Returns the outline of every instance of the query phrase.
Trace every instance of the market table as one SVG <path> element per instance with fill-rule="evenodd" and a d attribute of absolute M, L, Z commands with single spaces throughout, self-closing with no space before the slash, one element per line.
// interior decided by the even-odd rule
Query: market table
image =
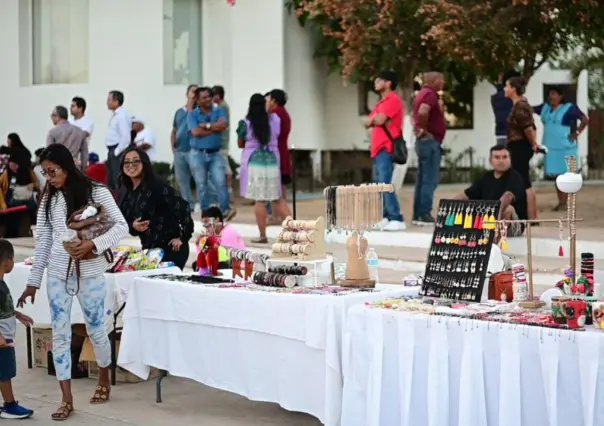
<path fill-rule="evenodd" d="M 418 314 L 359 306 L 350 310 L 344 334 L 343 355 L 344 385 L 341 426 L 595 426 L 604 424 L 604 333 L 590 328 L 583 332 Z"/>
<path fill-rule="evenodd" d="M 340 295 L 324 295 L 273 293 L 244 289 L 220 288 L 156 279 L 136 278 L 132 284 L 124 313 L 124 325 L 118 361 L 120 366 L 143 378 L 148 377 L 150 367 L 156 367 L 173 375 L 191 379 L 215 388 L 239 394 L 256 401 L 274 402 L 286 409 L 311 414 L 327 425 L 339 425 L 342 387 L 341 366 L 341 335 L 349 306 L 363 302 L 419 292 L 418 287 Z M 162 399 L 158 392 L 158 402 Z"/>
<path fill-rule="evenodd" d="M 122 328 L 121 320 L 118 316 L 125 302 L 129 289 L 135 277 L 163 274 L 177 274 L 182 272 L 176 267 L 158 269 L 104 274 L 107 282 L 107 292 L 105 302 L 105 323 L 108 333 Z M 41 285 L 36 295 L 36 304 L 29 303 L 22 308 L 22 312 L 32 317 L 36 326 L 44 325 L 50 326 L 51 322 L 46 283 L 47 277 L 45 270 Z M 32 266 L 24 263 L 15 263 L 12 273 L 5 275 L 5 280 L 15 301 L 20 296 L 25 288 Z M 85 324 L 79 301 L 74 297 L 76 301 L 72 304 L 71 319 L 71 324 Z M 28 367 L 32 369 L 32 361 L 31 330 L 27 327 Z M 115 333 L 112 333 L 112 352 L 115 353 Z M 115 364 L 112 370 L 112 381 L 115 385 Z"/>

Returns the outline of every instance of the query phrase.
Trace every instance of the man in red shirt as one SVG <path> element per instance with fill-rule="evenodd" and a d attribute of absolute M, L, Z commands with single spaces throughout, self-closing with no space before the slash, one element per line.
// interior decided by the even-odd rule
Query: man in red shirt
<path fill-rule="evenodd" d="M 285 107 L 287 100 L 287 95 L 282 89 L 274 89 L 266 95 L 267 107 L 269 111 L 276 114 L 280 120 L 280 133 L 278 137 L 278 147 L 280 159 L 280 163 L 282 190 L 282 197 L 286 199 L 286 185 L 291 184 L 292 180 L 291 176 L 292 170 L 292 166 L 288 142 L 289 135 L 291 131 L 291 119 L 289 114 Z M 280 224 L 284 218 L 277 218 L 269 216 L 269 224 Z M 272 215 L 272 210 L 271 203 L 267 202 L 267 211 L 269 215 Z"/>
<path fill-rule="evenodd" d="M 438 92 L 444 88 L 444 77 L 442 73 L 436 72 L 425 73 L 423 79 L 425 84 L 415 98 L 413 104 L 413 112 L 416 140 L 416 150 L 418 157 L 418 170 L 415 187 L 413 223 L 422 226 L 432 226 L 436 223 L 432 213 L 435 188 L 437 188 L 440 176 L 441 150 L 441 145 L 444 139 L 446 131 L 446 124 L 443 111 L 440 105 Z"/>
<path fill-rule="evenodd" d="M 402 131 L 404 107 L 400 97 L 395 93 L 398 83 L 398 77 L 394 71 L 382 71 L 375 81 L 375 91 L 380 94 L 380 99 L 367 119 L 366 126 L 372 128 L 371 135 L 370 155 L 373 160 L 373 172 L 375 182 L 391 184 L 394 165 L 393 160 L 393 140 L 401 136 Z M 398 200 L 396 191 L 392 193 L 384 193 L 384 216 L 377 227 L 386 231 L 400 231 L 406 228 Z M 384 130 L 385 128 L 389 131 L 390 135 Z"/>

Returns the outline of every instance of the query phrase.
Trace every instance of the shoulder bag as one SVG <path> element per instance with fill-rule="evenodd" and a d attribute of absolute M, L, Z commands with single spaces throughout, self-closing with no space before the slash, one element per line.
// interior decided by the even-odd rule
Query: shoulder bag
<path fill-rule="evenodd" d="M 408 151 L 406 143 L 401 132 L 401 136 L 395 139 L 392 135 L 388 129 L 386 125 L 381 125 L 382 129 L 383 129 L 390 140 L 393 144 L 393 163 L 400 165 L 406 165 L 408 158 Z"/>

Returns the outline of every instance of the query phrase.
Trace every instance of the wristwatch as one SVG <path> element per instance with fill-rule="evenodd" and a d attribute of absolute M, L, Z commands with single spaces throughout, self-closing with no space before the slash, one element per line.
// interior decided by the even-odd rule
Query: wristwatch
<path fill-rule="evenodd" d="M 206 123 L 205 127 L 208 131 L 209 130 L 211 129 L 211 125 L 210 123 Z"/>

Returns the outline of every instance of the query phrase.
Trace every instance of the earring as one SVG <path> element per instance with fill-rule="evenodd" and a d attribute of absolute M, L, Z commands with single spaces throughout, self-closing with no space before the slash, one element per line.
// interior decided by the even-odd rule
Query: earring
<path fill-rule="evenodd" d="M 464 229 L 470 229 L 473 227 L 473 223 L 472 210 L 469 206 L 466 211 L 466 214 L 464 222 Z"/>
<path fill-rule="evenodd" d="M 456 215 L 455 216 L 454 225 L 463 225 L 463 215 L 461 207 L 460 207 Z"/>
<path fill-rule="evenodd" d="M 508 251 L 508 246 L 506 238 L 507 236 L 507 224 L 504 220 L 500 225 L 500 230 L 501 236 L 500 243 L 500 247 L 502 251 Z"/>
<path fill-rule="evenodd" d="M 560 243 L 558 255 L 559 257 L 563 257 L 564 256 L 563 239 L 563 224 L 562 220 L 559 220 L 559 239 Z"/>

